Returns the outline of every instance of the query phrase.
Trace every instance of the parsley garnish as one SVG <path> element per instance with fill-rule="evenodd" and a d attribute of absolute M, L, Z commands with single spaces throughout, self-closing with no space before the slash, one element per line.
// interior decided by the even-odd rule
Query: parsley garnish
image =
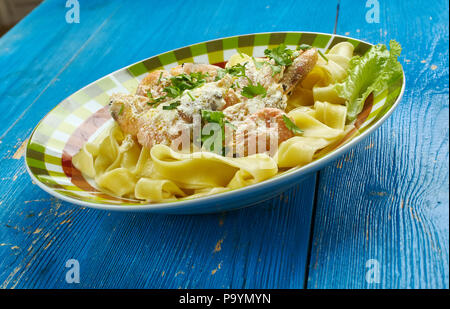
<path fill-rule="evenodd" d="M 157 83 L 159 84 L 161 80 L 161 78 L 163 74 L 163 72 L 160 72 L 160 73 Z"/>
<path fill-rule="evenodd" d="M 238 64 L 234 66 L 229 68 L 223 69 L 219 68 L 217 71 L 217 75 L 215 79 L 215 81 L 217 81 L 221 79 L 227 74 L 229 74 L 236 77 L 244 77 L 246 76 L 245 71 L 245 66 L 241 64 Z"/>
<path fill-rule="evenodd" d="M 246 97 L 248 98 L 252 98 L 258 95 L 262 95 L 262 97 L 265 97 L 267 93 L 266 89 L 259 83 L 256 86 L 252 84 L 249 85 L 243 88 L 241 94 Z"/>
<path fill-rule="evenodd" d="M 298 50 L 304 50 L 302 51 L 307 50 L 311 48 L 312 48 L 312 46 L 307 44 L 302 44 L 298 46 L 297 49 Z"/>
<path fill-rule="evenodd" d="M 170 110 L 177 109 L 175 108 L 181 104 L 180 101 L 176 101 L 176 102 L 171 103 L 168 105 L 162 107 L 163 110 Z"/>
<path fill-rule="evenodd" d="M 225 72 L 233 76 L 240 77 L 244 77 L 246 76 L 245 71 L 245 66 L 241 64 L 238 64 L 230 68 L 227 68 Z"/>
<path fill-rule="evenodd" d="M 295 123 L 293 123 L 291 119 L 285 115 L 282 115 L 284 123 L 285 123 L 286 127 L 290 130 L 295 134 L 302 134 L 303 132 L 304 131 L 297 127 Z"/>
<path fill-rule="evenodd" d="M 147 102 L 148 105 L 154 105 L 160 102 L 166 98 L 166 96 L 162 96 L 155 99 L 151 93 L 149 90 L 147 93 L 147 97 L 151 100 L 153 101 Z"/>
<path fill-rule="evenodd" d="M 272 49 L 267 49 L 264 51 L 265 55 L 271 59 L 273 59 L 275 63 L 275 65 L 270 64 L 271 66 L 272 72 L 272 76 L 273 76 L 281 72 L 282 68 L 280 67 L 284 66 L 288 66 L 291 65 L 293 61 L 292 59 L 294 55 L 294 51 L 291 50 L 287 48 L 285 44 L 280 44 L 279 46 Z"/>
<path fill-rule="evenodd" d="M 122 114 L 120 113 L 122 113 L 124 108 L 124 104 L 122 104 L 118 114 L 117 113 L 118 116 Z"/>
<path fill-rule="evenodd" d="M 174 98 L 181 96 L 184 90 L 190 90 L 198 87 L 202 85 L 206 82 L 205 78 L 207 75 L 200 72 L 195 72 L 190 74 L 181 74 L 170 78 L 172 85 L 164 88 L 164 92 L 165 91 L 169 97 Z"/>
<path fill-rule="evenodd" d="M 178 88 L 174 86 L 167 86 L 169 87 L 165 87 L 164 90 L 167 94 L 167 96 L 172 97 L 170 98 L 175 98 L 181 95 L 181 90 Z"/>
<path fill-rule="evenodd" d="M 276 65 L 272 65 L 270 64 L 272 71 L 272 76 L 273 76 L 281 72 L 281 66 Z"/>
<path fill-rule="evenodd" d="M 292 62 L 292 57 L 293 51 L 287 48 L 285 44 L 280 44 L 279 46 L 272 49 L 266 49 L 264 52 L 265 55 L 271 59 L 273 59 L 277 65 L 284 66 L 288 66 L 293 63 Z"/>
<path fill-rule="evenodd" d="M 209 122 L 217 123 L 222 124 L 223 120 L 225 116 L 222 111 L 221 111 L 202 110 L 201 109 L 201 114 L 202 120 Z"/>
<path fill-rule="evenodd" d="M 204 134 L 202 133 L 200 139 L 202 144 L 211 138 L 215 138 L 214 142 L 211 143 L 209 151 L 212 151 L 220 154 L 221 152 L 224 157 L 228 151 L 227 147 L 223 147 L 223 143 L 225 140 L 225 125 L 230 126 L 234 130 L 238 129 L 231 123 L 225 119 L 225 116 L 222 111 L 201 110 L 201 117 L 203 122 L 210 123 L 216 123 L 220 126 L 221 130 L 221 143 L 222 141 L 221 150 L 222 150 L 220 153 L 220 149 L 214 149 L 214 145 L 220 141 L 216 140 L 220 138 L 218 135 L 214 136 L 215 132 L 211 132 L 210 134 Z"/>
<path fill-rule="evenodd" d="M 207 122 L 208 123 L 218 123 L 221 129 L 221 133 L 222 143 L 225 139 L 225 135 L 224 124 L 228 121 L 224 120 L 225 116 L 222 111 L 201 110 L 201 116 L 202 120 Z M 212 132 L 208 135 L 206 135 L 202 133 L 201 138 L 201 142 L 203 143 L 214 135 L 214 132 Z M 214 151 L 214 144 L 216 144 L 212 142 L 210 151 Z M 217 135 L 216 138 L 218 137 Z"/>
<path fill-rule="evenodd" d="M 264 65 L 264 62 L 260 62 L 256 61 L 256 60 L 253 56 L 252 59 L 254 63 L 257 70 L 261 69 Z"/>
<path fill-rule="evenodd" d="M 219 68 L 217 71 L 217 74 L 215 78 L 215 81 L 217 81 L 221 79 L 225 76 L 226 72 L 226 69 Z"/>

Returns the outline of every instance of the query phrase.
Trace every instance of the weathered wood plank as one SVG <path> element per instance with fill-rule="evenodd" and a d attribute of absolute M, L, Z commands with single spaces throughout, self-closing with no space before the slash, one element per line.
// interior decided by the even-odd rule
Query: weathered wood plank
<path fill-rule="evenodd" d="M 2 217 L 1 233 L 4 237 L 0 249 L 2 260 L 0 279 L 3 288 L 96 288 L 180 288 L 302 288 L 304 280 L 305 251 L 308 245 L 309 237 L 304 228 L 309 226 L 312 201 L 308 192 L 314 189 L 314 176 L 307 182 L 274 200 L 254 207 L 221 215 L 189 216 L 174 216 L 110 213 L 70 206 L 42 194 L 36 186 L 27 185 L 37 199 L 33 201 L 16 198 L 16 204 L 2 205 L 2 211 L 15 214 L 11 217 Z M 65 262 L 70 259 L 76 259 L 80 262 L 81 284 L 70 285 L 65 282 Z M 21 208 L 19 213 L 13 210 L 17 206 Z M 19 205 L 26 204 L 26 209 Z"/>
<path fill-rule="evenodd" d="M 155 2 L 129 1 L 107 19 L 99 6 L 96 13 L 103 27 L 82 44 L 82 48 L 58 74 L 51 86 L 47 87 L 4 137 L 0 145 L 0 163 L 2 174 L 0 181 L 0 286 L 6 288 L 69 288 L 74 287 L 159 288 L 209 288 L 243 287 L 254 288 L 303 288 L 315 182 L 315 175 L 311 175 L 300 185 L 277 198 L 248 209 L 222 214 L 202 216 L 166 216 L 110 213 L 73 206 L 50 197 L 31 182 L 25 171 L 20 147 L 38 121 L 56 104 L 71 93 L 92 81 L 123 66 L 155 54 L 181 46 L 218 37 L 254 32 L 291 30 L 332 31 L 334 24 L 335 2 L 310 3 L 308 11 L 299 2 L 290 2 L 230 1 Z M 70 285 L 65 282 L 65 262 L 70 258 L 78 259 L 81 269 L 81 284 Z M 81 24 L 88 8 L 81 2 Z M 20 23 L 15 31 L 20 32 Z"/>
<path fill-rule="evenodd" d="M 104 26 L 104 22 L 120 7 L 113 1 L 104 2 L 100 1 L 89 1 L 89 9 L 83 11 L 82 22 L 78 24 L 66 24 L 65 15 L 67 10 L 64 2 L 54 0 L 44 2 L 16 26 L 0 39 L 0 61 L 2 68 L 0 75 L 2 82 L 0 86 L 0 102 L 3 110 L 0 116 L 0 141 L 14 125 L 48 88 L 53 86 L 58 77 L 85 46 L 85 43 L 92 39 Z M 104 15 L 102 19 L 97 18 L 99 14 Z"/>
<path fill-rule="evenodd" d="M 348 155 L 320 173 L 320 182 L 308 282 L 308 288 L 449 288 L 448 262 L 449 258 L 449 195 L 448 117 L 449 83 L 448 23 L 449 13 L 448 1 L 436 1 L 431 4 L 421 1 L 380 1 L 380 23 L 366 23 L 365 16 L 367 9 L 363 2 L 357 4 L 353 1 L 341 1 L 338 28 L 338 34 L 345 34 L 374 43 L 388 43 L 389 39 L 397 39 L 403 46 L 401 61 L 404 67 L 407 81 L 405 94 L 401 103 L 390 119 L 367 140 Z M 374 269 L 373 264 L 366 264 L 371 258 L 378 261 L 380 278 L 379 283 L 366 281 L 367 272 Z"/>

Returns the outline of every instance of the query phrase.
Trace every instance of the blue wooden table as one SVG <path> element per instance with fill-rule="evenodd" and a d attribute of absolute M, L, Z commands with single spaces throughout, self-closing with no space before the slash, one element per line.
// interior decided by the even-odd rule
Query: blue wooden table
<path fill-rule="evenodd" d="M 46 0 L 0 40 L 0 287 L 5 288 L 385 288 L 449 288 L 449 23 L 449 1 L 386 1 L 266 1 L 120 1 L 80 0 L 80 23 L 66 23 L 66 0 Z M 376 43 L 387 43 L 394 38 L 404 46 L 400 60 L 406 73 L 406 91 L 399 107 L 381 128 L 354 150 L 277 198 L 246 209 L 221 214 L 190 216 L 174 216 L 113 213 L 74 206 L 53 198 L 32 183 L 26 172 L 23 158 L 26 141 L 38 121 L 61 100 L 85 85 L 119 68 L 156 54 L 193 43 L 238 34 L 286 30 L 337 33 Z M 66 261 L 76 258 L 80 267 L 80 283 L 66 283 Z"/>

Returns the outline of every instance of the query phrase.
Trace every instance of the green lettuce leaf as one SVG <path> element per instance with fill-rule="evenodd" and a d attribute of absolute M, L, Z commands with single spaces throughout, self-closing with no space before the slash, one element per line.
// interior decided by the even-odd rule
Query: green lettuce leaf
<path fill-rule="evenodd" d="M 340 97 L 346 99 L 347 103 L 347 122 L 353 121 L 362 110 L 365 102 L 370 93 L 384 90 L 388 85 L 403 76 L 402 68 L 397 59 L 401 52 L 401 45 L 397 42 L 391 39 L 390 44 L 390 52 L 384 44 L 379 44 L 374 46 L 363 56 L 354 56 L 350 61 L 347 78 L 341 83 L 336 84 L 334 87 Z"/>

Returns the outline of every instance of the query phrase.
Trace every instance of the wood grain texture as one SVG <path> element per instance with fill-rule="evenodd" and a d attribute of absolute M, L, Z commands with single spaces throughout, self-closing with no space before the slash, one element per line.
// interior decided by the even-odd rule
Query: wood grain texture
<path fill-rule="evenodd" d="M 7 106 L 0 115 L 0 141 L 34 104 L 47 89 L 53 87 L 59 76 L 85 47 L 87 43 L 103 28 L 105 22 L 119 7 L 111 2 L 107 2 L 101 7 L 101 13 L 105 15 L 103 19 L 96 18 L 100 10 L 94 6 L 102 1 L 96 0 L 89 2 L 92 9 L 84 11 L 83 23 L 77 24 L 67 24 L 65 18 L 66 9 L 63 2 L 57 1 L 48 1 L 43 3 L 4 36 L 0 39 L 0 63 L 2 63 L 0 91 L 0 101 L 2 106 Z"/>
<path fill-rule="evenodd" d="M 315 182 L 315 174 L 281 196 L 251 208 L 224 214 L 201 216 L 170 216 L 111 213 L 73 206 L 53 198 L 34 185 L 26 174 L 23 159 L 23 146 L 32 129 L 44 115 L 60 101 L 83 86 L 119 68 L 158 53 L 197 42 L 225 36 L 254 32 L 292 30 L 331 32 L 333 28 L 336 2 L 326 1 L 310 4 L 308 11 L 297 1 L 284 2 L 238 1 L 135 1 L 81 2 L 80 25 L 65 24 L 63 6 L 60 1 L 47 1 L 0 41 L 1 50 L 16 47 L 7 57 L 0 58 L 0 64 L 15 63 L 8 71 L 18 74 L 28 69 L 42 55 L 47 64 L 36 76 L 44 81 L 36 89 L 16 76 L 17 86 L 0 86 L 13 110 L 1 115 L 3 137 L 0 142 L 0 163 L 2 175 L 0 181 L 0 288 L 92 288 L 96 287 L 123 288 L 241 288 L 302 288 L 304 283 Z M 66 261 L 73 258 L 80 262 L 81 284 L 65 283 Z M 26 41 L 44 31 L 50 32 L 52 38 L 33 43 L 39 51 L 32 56 L 27 55 Z M 47 17 L 43 7 L 58 8 L 61 19 Z M 62 34 L 67 31 L 73 35 L 69 39 L 61 39 L 51 32 L 55 29 Z M 21 36 L 16 41 L 13 37 L 14 33 Z M 86 27 L 76 31 L 71 27 Z M 52 58 L 60 64 L 54 65 Z"/>
<path fill-rule="evenodd" d="M 394 38 L 402 44 L 403 50 L 400 60 L 406 73 L 406 90 L 400 105 L 389 120 L 367 140 L 339 161 L 320 172 L 320 183 L 316 208 L 311 260 L 307 288 L 449 288 L 449 282 L 449 170 L 448 138 L 449 134 L 448 102 L 449 98 L 448 1 L 436 1 L 432 4 L 422 1 L 380 1 L 380 23 L 366 23 L 365 16 L 368 9 L 363 2 L 341 1 L 337 33 L 351 36 L 374 43 L 387 43 Z M 373 269 L 373 265 L 365 265 L 370 258 L 378 261 L 380 278 L 379 283 L 366 281 L 367 271 Z"/>
<path fill-rule="evenodd" d="M 2 207 L 3 213 L 14 214 L 10 217 L 2 216 L 0 231 L 3 237 L 0 249 L 2 262 L 0 278 L 3 288 L 226 288 L 298 288 L 303 286 L 309 234 L 304 231 L 309 227 L 312 201 L 309 193 L 314 187 L 314 176 L 309 181 L 273 200 L 247 209 L 222 214 L 198 216 L 175 216 L 111 213 L 68 205 L 41 193 L 37 186 L 26 186 L 38 200 L 25 200 L 20 196 L 15 198 L 15 205 L 7 200 Z M 73 258 L 80 262 L 80 284 L 70 285 L 65 282 L 66 261 Z"/>

